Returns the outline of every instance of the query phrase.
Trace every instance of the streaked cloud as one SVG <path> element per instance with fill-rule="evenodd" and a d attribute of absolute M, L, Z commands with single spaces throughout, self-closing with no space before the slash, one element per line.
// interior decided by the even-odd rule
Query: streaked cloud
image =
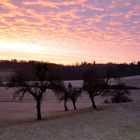
<path fill-rule="evenodd" d="M 83 61 L 85 60 L 91 62 L 95 60 L 98 62 L 109 62 L 107 61 L 119 62 L 139 60 L 140 58 L 140 45 L 140 1 L 138 0 L 94 0 L 46 0 L 4 0 L 0 2 L 0 42 L 10 42 L 11 44 L 7 44 L 11 47 L 11 53 L 12 55 L 13 44 L 17 43 L 29 45 L 34 44 L 39 46 L 41 51 L 37 51 L 29 57 L 36 59 L 48 59 L 50 61 L 56 62 L 56 58 L 58 63 L 71 63 Z M 0 56 L 9 55 L 10 53 L 10 49 L 2 47 L 0 52 Z M 23 50 L 26 50 L 21 47 L 22 58 L 26 57 Z M 14 54 L 15 57 L 19 50 L 17 49 Z"/>

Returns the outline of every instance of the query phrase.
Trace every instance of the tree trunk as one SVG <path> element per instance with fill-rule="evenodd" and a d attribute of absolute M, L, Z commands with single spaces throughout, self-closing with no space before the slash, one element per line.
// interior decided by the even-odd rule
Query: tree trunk
<path fill-rule="evenodd" d="M 76 106 L 75 101 L 71 101 L 73 102 L 74 109 L 76 110 L 77 109 Z"/>
<path fill-rule="evenodd" d="M 37 119 L 40 120 L 42 119 L 41 114 L 41 105 L 40 101 L 37 101 L 36 107 L 37 111 Z"/>
<path fill-rule="evenodd" d="M 90 95 L 90 97 L 92 104 L 93 109 L 97 109 L 97 107 L 95 103 L 94 96 Z"/>
<path fill-rule="evenodd" d="M 69 111 L 68 110 L 66 102 L 68 101 L 64 100 L 64 105 L 65 111 Z"/>

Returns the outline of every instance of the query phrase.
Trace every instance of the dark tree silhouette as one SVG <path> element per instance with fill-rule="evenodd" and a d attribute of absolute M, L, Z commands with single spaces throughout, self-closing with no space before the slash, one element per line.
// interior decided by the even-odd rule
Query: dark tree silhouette
<path fill-rule="evenodd" d="M 92 103 L 92 107 L 95 109 L 97 109 L 97 107 L 95 103 L 95 97 L 100 95 L 105 89 L 108 81 L 108 80 L 107 78 L 106 83 L 104 79 L 99 78 L 97 74 L 94 70 L 91 70 L 89 71 L 86 73 L 85 72 L 84 79 L 83 90 L 85 90 L 88 94 L 90 98 Z"/>
<path fill-rule="evenodd" d="M 62 92 L 55 92 L 55 94 L 59 100 L 60 101 L 64 101 L 64 110 L 67 111 L 68 111 L 67 102 L 69 99 L 69 94 L 66 89 L 63 83 L 63 87 L 61 91 Z"/>
<path fill-rule="evenodd" d="M 110 96 L 110 98 L 112 103 L 116 103 L 127 102 L 129 102 L 133 100 L 128 97 L 130 94 L 130 92 L 128 90 L 129 86 L 128 88 L 125 84 L 126 83 L 118 82 L 117 85 L 110 86 L 108 90 L 103 93 L 102 96 L 106 96 L 108 101 Z"/>
<path fill-rule="evenodd" d="M 72 84 L 70 83 L 69 82 L 68 86 L 67 86 L 63 84 L 63 88 L 61 92 L 57 92 L 56 95 L 60 101 L 64 101 L 64 107 L 65 111 L 68 111 L 67 102 L 67 101 L 71 100 L 73 104 L 74 109 L 76 110 L 77 109 L 76 104 L 76 102 L 78 98 L 81 94 L 81 91 L 83 91 L 79 88 L 72 87 Z"/>
<path fill-rule="evenodd" d="M 61 81 L 54 79 L 56 78 L 52 76 L 51 72 L 50 72 L 47 64 L 41 63 L 36 63 L 33 68 L 34 68 L 34 71 L 33 71 L 35 78 L 36 76 L 37 81 L 33 82 L 27 81 L 24 72 L 16 72 L 15 75 L 11 76 L 7 85 L 10 88 L 16 88 L 15 94 L 14 95 L 15 97 L 18 96 L 20 100 L 21 99 L 24 97 L 25 93 L 27 93 L 31 94 L 34 98 L 36 102 L 37 115 L 37 119 L 40 120 L 41 120 L 41 105 L 43 94 L 47 92 L 45 91 L 48 89 L 52 89 L 59 92 L 60 88 L 61 90 L 62 85 Z"/>
<path fill-rule="evenodd" d="M 69 97 L 73 104 L 74 109 L 76 110 L 77 109 L 76 104 L 76 102 L 78 98 L 81 94 L 81 90 L 82 92 L 81 88 L 76 88 L 72 87 L 72 85 L 70 82 L 68 85 L 68 89 Z"/>

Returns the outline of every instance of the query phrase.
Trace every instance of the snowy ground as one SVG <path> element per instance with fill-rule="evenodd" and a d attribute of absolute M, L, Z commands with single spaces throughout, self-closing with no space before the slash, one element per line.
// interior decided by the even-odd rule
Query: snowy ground
<path fill-rule="evenodd" d="M 77 111 L 63 112 L 54 112 L 46 114 L 45 118 L 41 121 L 37 121 L 32 118 L 30 114 L 35 113 L 29 109 L 33 107 L 27 104 L 25 108 L 26 114 L 24 110 L 20 110 L 18 113 L 15 108 L 11 113 L 13 113 L 9 116 L 13 116 L 7 125 L 1 125 L 0 130 L 0 139 L 3 140 L 42 140 L 46 139 L 51 140 L 67 140 L 65 139 L 72 140 L 139 140 L 140 136 L 140 109 L 140 102 L 132 102 L 132 103 L 112 105 L 100 106 L 100 110 L 93 111 L 91 108 L 85 108 Z M 17 108 L 19 108 L 22 106 L 17 104 Z M 14 116 L 13 111 L 16 111 Z"/>
<path fill-rule="evenodd" d="M 135 76 L 123 77 L 115 80 L 113 79 L 110 80 L 110 83 L 114 84 L 118 82 L 118 81 L 123 82 L 127 85 L 130 86 L 132 86 L 140 88 L 140 75 Z"/>
<path fill-rule="evenodd" d="M 13 101 L 12 97 L 13 89 L 8 90 L 1 86 L 0 91 L 0 140 L 13 140 L 17 139 L 18 140 L 27 139 L 42 140 L 46 139 L 51 140 L 61 140 L 65 139 L 72 140 L 117 140 L 139 140 L 140 136 L 140 94 L 140 90 L 135 90 L 131 91 L 131 97 L 134 101 L 130 103 L 120 104 L 113 104 L 107 105 L 103 104 L 103 98 L 97 96 L 96 101 L 100 110 L 94 111 L 90 108 L 91 104 L 88 96 L 84 93 L 77 103 L 78 110 L 74 112 L 71 103 L 68 104 L 69 108 L 72 111 L 66 112 L 63 111 L 63 103 L 58 102 L 52 92 L 48 90 L 48 94 L 44 98 L 42 106 L 42 110 L 43 120 L 41 121 L 36 121 L 36 113 L 34 100 L 30 96 L 25 96 L 23 102 L 17 102 Z M 126 77 L 121 79 L 127 84 L 131 86 L 136 86 L 140 87 L 140 76 L 135 76 L 131 77 Z M 72 84 L 79 87 L 82 81 L 73 81 Z"/>

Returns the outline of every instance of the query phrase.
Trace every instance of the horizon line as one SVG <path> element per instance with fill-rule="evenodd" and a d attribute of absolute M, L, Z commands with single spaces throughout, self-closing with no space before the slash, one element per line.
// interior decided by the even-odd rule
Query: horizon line
<path fill-rule="evenodd" d="M 104 63 L 100 63 L 95 61 L 91 62 L 93 63 L 86 61 L 77 62 L 69 64 L 59 63 L 52 62 L 44 60 L 40 60 L 28 59 L 27 60 L 23 59 L 0 59 L 0 61 L 7 61 L 11 62 L 9 61 L 13 62 L 11 61 L 15 62 L 14 61 L 18 63 L 23 62 L 27 62 L 25 63 L 32 62 L 37 62 L 42 63 L 40 62 L 44 63 L 53 64 L 67 66 L 79 66 L 85 63 L 86 64 L 129 64 L 133 63 L 134 64 L 138 64 L 140 61 L 140 60 L 136 61 L 135 60 L 130 62 L 119 62 L 121 63 L 115 62 L 109 62 L 111 61 Z"/>

